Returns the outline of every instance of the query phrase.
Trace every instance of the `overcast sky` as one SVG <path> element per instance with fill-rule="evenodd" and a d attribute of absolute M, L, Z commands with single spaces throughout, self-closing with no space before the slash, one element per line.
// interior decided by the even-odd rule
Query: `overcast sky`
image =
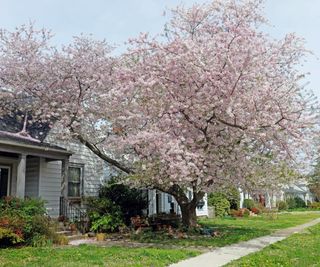
<path fill-rule="evenodd" d="M 187 5 L 206 2 L 202 0 L 92 0 L 30 0 L 26 1 L 20 0 L 0 0 L 0 27 L 3 28 L 13 29 L 14 27 L 30 21 L 34 21 L 38 27 L 43 27 L 51 29 L 55 35 L 54 40 L 55 44 L 60 44 L 69 42 L 73 36 L 82 33 L 91 33 L 96 38 L 105 39 L 112 44 L 121 44 L 129 38 L 136 36 L 141 32 L 157 33 L 161 30 L 166 19 L 161 15 L 165 9 L 175 6 L 181 2 Z M 319 44 L 320 38 L 320 0 L 266 0 L 266 16 L 274 26 L 268 29 L 271 35 L 278 38 L 289 32 L 295 32 L 306 39 L 307 44 L 306 47 L 314 52 L 315 56 L 309 57 L 307 62 L 303 68 L 303 71 L 312 73 L 305 79 L 311 83 L 307 86 L 320 98 L 320 48 Z"/>

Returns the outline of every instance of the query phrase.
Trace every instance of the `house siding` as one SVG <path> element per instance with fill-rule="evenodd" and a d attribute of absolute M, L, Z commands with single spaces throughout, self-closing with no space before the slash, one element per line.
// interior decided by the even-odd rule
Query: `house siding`
<path fill-rule="evenodd" d="M 63 141 L 59 140 L 53 130 L 52 130 L 46 138 L 46 142 L 52 143 L 62 147 L 73 153 L 69 159 L 70 165 L 79 165 L 83 166 L 83 170 L 82 195 L 85 196 L 96 196 L 100 187 L 110 176 L 110 171 L 108 171 L 107 164 L 103 160 L 98 157 L 85 146 L 81 143 L 68 141 Z"/>
<path fill-rule="evenodd" d="M 40 162 L 40 158 L 27 158 L 26 165 L 26 176 L 25 191 L 25 195 L 28 197 L 39 197 L 39 182 Z"/>
<path fill-rule="evenodd" d="M 40 170 L 39 191 L 39 195 L 42 199 L 46 201 L 46 205 L 47 211 L 50 216 L 55 217 L 59 216 L 59 208 L 60 204 L 59 204 L 61 192 L 61 161 L 46 162 L 42 157 L 40 160 Z"/>

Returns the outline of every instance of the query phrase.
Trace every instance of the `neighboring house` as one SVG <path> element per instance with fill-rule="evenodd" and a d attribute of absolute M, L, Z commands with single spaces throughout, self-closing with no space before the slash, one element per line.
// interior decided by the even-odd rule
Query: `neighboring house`
<path fill-rule="evenodd" d="M 284 201 L 289 198 L 298 197 L 305 201 L 306 204 L 308 204 L 308 201 L 313 202 L 314 198 L 308 187 L 308 183 L 305 179 L 301 179 L 295 182 L 284 186 L 280 189 L 275 191 L 266 191 L 262 193 L 251 194 L 240 189 L 239 188 L 240 196 L 240 207 L 243 208 L 243 200 L 248 198 L 253 199 L 263 204 L 265 207 L 272 208 L 276 207 L 278 201 Z"/>
<path fill-rule="evenodd" d="M 66 207 L 63 206 L 70 204 L 81 209 L 83 205 L 83 197 L 97 195 L 99 186 L 107 180 L 114 171 L 112 167 L 108 165 L 83 145 L 79 143 L 67 141 L 61 141 L 56 138 L 56 134 L 47 125 L 37 124 L 27 125 L 27 121 L 21 122 L 15 118 L 9 117 L 0 119 L 0 198 L 4 196 L 14 196 L 22 198 L 27 197 L 33 197 L 45 200 L 48 214 L 53 217 L 57 217 L 65 212 Z M 180 210 L 174 198 L 164 193 L 156 193 L 156 190 L 149 190 L 149 208 L 148 215 L 159 213 L 167 213 L 174 212 L 180 215 Z M 197 215 L 207 215 L 207 206 L 205 197 L 205 201 L 200 203 L 197 209 Z"/>
<path fill-rule="evenodd" d="M 307 205 L 308 201 L 312 202 L 314 201 L 314 197 L 312 193 L 310 192 L 309 188 L 308 183 L 306 180 L 302 179 L 292 184 L 284 186 L 284 187 L 282 190 L 283 195 L 282 198 L 285 199 L 292 197 L 299 197 L 304 200 Z"/>
<path fill-rule="evenodd" d="M 152 215 L 164 213 L 174 213 L 180 215 L 181 215 L 180 207 L 174 197 L 169 194 L 162 192 L 158 190 L 149 190 L 148 193 L 149 206 L 148 209 L 148 215 Z M 196 210 L 197 216 L 208 216 L 208 214 L 207 195 L 205 195 L 202 201 L 200 201 L 198 205 Z M 189 191 L 188 193 L 188 197 L 191 198 L 191 192 Z"/>

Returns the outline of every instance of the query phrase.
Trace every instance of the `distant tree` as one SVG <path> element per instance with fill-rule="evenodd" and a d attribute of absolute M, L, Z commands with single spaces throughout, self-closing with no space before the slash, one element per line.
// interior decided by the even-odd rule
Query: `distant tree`
<path fill-rule="evenodd" d="M 313 171 L 313 172 L 309 177 L 309 188 L 310 192 L 314 195 L 316 201 L 320 202 L 320 159 L 318 159 Z"/>

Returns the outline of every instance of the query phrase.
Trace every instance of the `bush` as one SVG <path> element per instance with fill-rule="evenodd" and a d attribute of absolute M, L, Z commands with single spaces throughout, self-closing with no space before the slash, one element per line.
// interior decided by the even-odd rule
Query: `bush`
<path fill-rule="evenodd" d="M 290 198 L 286 199 L 286 202 L 289 209 L 293 209 L 296 208 L 296 202 L 294 198 Z"/>
<path fill-rule="evenodd" d="M 95 232 L 112 232 L 117 231 L 120 226 L 123 226 L 124 222 L 123 219 L 123 215 L 119 206 L 112 202 L 108 199 L 102 198 L 87 198 L 87 213 L 90 220 L 91 230 Z"/>
<path fill-rule="evenodd" d="M 130 223 L 130 218 L 138 215 L 141 216 L 143 215 L 143 210 L 147 209 L 148 205 L 148 200 L 146 195 L 139 189 L 131 188 L 128 186 L 117 182 L 117 178 L 112 178 L 104 185 L 100 187 L 99 194 L 99 199 L 107 199 L 119 207 L 122 214 L 123 220 L 128 226 Z"/>
<path fill-rule="evenodd" d="M 277 201 L 277 207 L 279 211 L 286 210 L 288 209 L 288 205 L 287 202 L 283 201 L 279 201 L 278 203 Z"/>
<path fill-rule="evenodd" d="M 208 204 L 209 206 L 213 206 L 215 210 L 215 216 L 220 217 L 222 217 L 229 214 L 230 210 L 230 203 L 227 199 L 225 195 L 221 193 L 210 193 L 208 197 Z"/>
<path fill-rule="evenodd" d="M 20 235 L 16 233 L 15 233 L 10 229 L 8 229 L 0 227 L 0 247 L 4 247 L 12 245 L 23 242 L 24 241 Z"/>
<path fill-rule="evenodd" d="M 20 243 L 39 246 L 39 245 L 51 243 L 54 238 L 55 233 L 50 229 L 50 221 L 45 215 L 45 211 L 44 202 L 38 199 L 29 199 L 23 200 L 11 197 L 6 197 L 0 201 L 0 227 L 4 233 L 0 239 L 0 245 L 6 246 L 13 245 Z M 11 237 L 7 238 L 9 234 Z"/>
<path fill-rule="evenodd" d="M 261 210 L 259 208 L 255 207 L 254 207 L 250 210 L 255 214 L 260 214 L 261 212 Z"/>
<path fill-rule="evenodd" d="M 289 209 L 301 208 L 305 208 L 306 206 L 306 204 L 304 200 L 299 197 L 295 196 L 297 197 L 291 197 L 286 200 Z"/>
<path fill-rule="evenodd" d="M 296 208 L 305 208 L 306 206 L 306 204 L 304 200 L 299 197 L 295 197 L 294 199 L 296 204 Z"/>
<path fill-rule="evenodd" d="M 240 207 L 240 194 L 239 190 L 235 187 L 234 186 L 230 186 L 230 187 L 226 189 L 223 193 L 226 197 L 230 204 L 230 209 L 238 210 Z"/>
<path fill-rule="evenodd" d="M 243 208 L 245 208 L 251 210 L 255 205 L 255 204 L 254 200 L 250 199 L 244 199 L 243 204 Z"/>
<path fill-rule="evenodd" d="M 310 203 L 311 204 L 307 206 L 312 209 L 320 210 L 320 202 L 314 202 Z"/>

